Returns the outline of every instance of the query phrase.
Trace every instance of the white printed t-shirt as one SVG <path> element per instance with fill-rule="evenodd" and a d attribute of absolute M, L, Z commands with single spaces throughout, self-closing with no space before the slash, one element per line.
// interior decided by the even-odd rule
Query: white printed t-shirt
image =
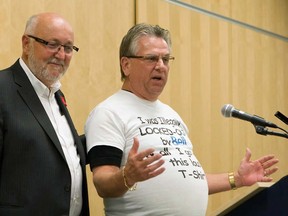
<path fill-rule="evenodd" d="M 85 131 L 87 139 L 87 149 L 88 153 L 92 147 L 105 145 L 115 147 L 123 151 L 121 166 L 124 166 L 127 160 L 128 154 L 133 144 L 133 138 L 138 137 L 140 146 L 138 152 L 151 147 L 155 149 L 155 152 L 162 154 L 165 161 L 164 165 L 166 170 L 161 175 L 142 182 L 138 182 L 136 191 L 129 191 L 120 198 L 104 198 L 105 212 L 107 216 L 126 216 L 130 215 L 137 216 L 151 215 L 156 216 L 204 216 L 206 212 L 208 199 L 208 188 L 205 174 L 199 162 L 193 153 L 193 147 L 188 135 L 188 131 L 187 127 L 180 117 L 172 108 L 158 100 L 154 102 L 144 100 L 129 92 L 120 90 L 100 104 L 91 112 L 85 126 Z"/>

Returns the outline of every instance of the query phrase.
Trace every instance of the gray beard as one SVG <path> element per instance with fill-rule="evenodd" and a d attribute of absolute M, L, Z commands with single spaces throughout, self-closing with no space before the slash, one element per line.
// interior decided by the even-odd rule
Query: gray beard
<path fill-rule="evenodd" d="M 30 52 L 28 56 L 28 61 L 30 69 L 35 76 L 41 81 L 44 83 L 43 81 L 45 81 L 45 83 L 50 83 L 51 85 L 58 81 L 64 75 L 66 71 L 66 68 L 64 68 L 64 71 L 56 77 L 51 75 L 50 74 L 48 70 L 48 69 L 43 66 L 39 64 L 38 64 L 33 52 Z M 50 61 L 49 59 L 48 61 Z"/>

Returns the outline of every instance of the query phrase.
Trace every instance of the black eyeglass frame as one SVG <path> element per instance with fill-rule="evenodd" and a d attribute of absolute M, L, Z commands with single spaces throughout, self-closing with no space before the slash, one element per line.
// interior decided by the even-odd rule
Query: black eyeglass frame
<path fill-rule="evenodd" d="M 44 45 L 47 46 L 50 44 L 51 44 L 51 43 L 45 40 L 32 35 L 26 35 L 29 37 L 35 40 L 35 41 Z M 59 47 L 63 46 L 64 48 L 64 52 L 65 50 L 65 48 L 71 48 L 77 52 L 79 51 L 79 48 L 73 45 L 74 46 L 69 46 L 58 43 L 54 43 L 57 44 L 59 46 L 58 49 L 59 52 Z M 70 54 L 70 53 L 65 52 L 65 53 Z"/>

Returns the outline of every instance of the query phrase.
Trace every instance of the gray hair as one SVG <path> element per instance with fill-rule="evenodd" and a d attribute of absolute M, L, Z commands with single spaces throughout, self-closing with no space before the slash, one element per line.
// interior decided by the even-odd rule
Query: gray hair
<path fill-rule="evenodd" d="M 38 23 L 38 17 L 40 16 L 36 15 L 31 16 L 28 20 L 27 20 L 25 29 L 24 34 L 32 34 L 32 36 L 35 32 L 36 27 Z"/>
<path fill-rule="evenodd" d="M 168 30 L 164 29 L 157 25 L 153 25 L 142 23 L 138 24 L 137 24 L 131 28 L 123 38 L 120 47 L 119 58 L 120 56 L 120 62 L 122 57 L 134 55 L 137 53 L 138 49 L 138 40 L 143 36 L 149 36 L 163 38 L 166 42 L 168 46 L 170 53 L 172 45 L 171 40 L 170 33 Z M 124 81 L 126 77 L 122 69 L 121 65 L 120 63 L 121 74 L 121 80 Z"/>

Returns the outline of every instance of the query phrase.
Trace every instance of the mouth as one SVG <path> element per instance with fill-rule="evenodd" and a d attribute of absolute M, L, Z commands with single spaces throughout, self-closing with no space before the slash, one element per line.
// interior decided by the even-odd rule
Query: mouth
<path fill-rule="evenodd" d="M 57 65 L 62 66 L 64 65 L 61 63 L 53 62 L 49 62 L 49 64 Z"/>
<path fill-rule="evenodd" d="M 54 63 L 50 64 L 52 68 L 57 69 L 61 69 L 64 67 L 60 64 L 57 64 Z"/>
<path fill-rule="evenodd" d="M 53 67 L 58 68 L 63 68 L 64 66 L 62 63 L 52 62 L 47 63 Z"/>
<path fill-rule="evenodd" d="M 162 77 L 160 76 L 155 76 L 151 78 L 154 80 L 156 80 L 161 81 L 162 79 Z"/>

